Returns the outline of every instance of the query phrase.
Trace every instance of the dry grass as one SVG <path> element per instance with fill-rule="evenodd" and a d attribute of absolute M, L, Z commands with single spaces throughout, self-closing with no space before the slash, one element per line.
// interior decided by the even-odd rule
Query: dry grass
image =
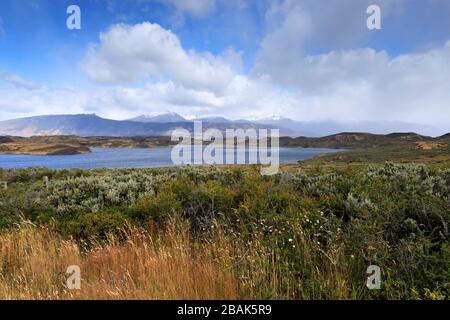
<path fill-rule="evenodd" d="M 65 241 L 47 229 L 37 227 L 30 224 L 24 224 L 14 231 L 0 235 L 0 299 L 220 299 L 240 299 L 237 283 L 229 271 L 226 250 L 217 251 L 217 247 L 193 243 L 186 232 L 172 228 L 160 236 L 134 228 L 124 231 L 125 240 L 119 241 L 112 237 L 104 245 L 96 244 L 85 251 L 75 241 Z M 71 265 L 79 265 L 82 277 L 81 290 L 70 290 L 66 288 L 66 268 Z"/>
<path fill-rule="evenodd" d="M 296 241 L 295 255 L 298 259 L 298 265 L 307 277 L 299 279 L 285 257 L 264 246 L 257 235 L 251 243 L 243 244 L 237 237 L 227 237 L 220 231 L 209 241 L 201 242 L 192 240 L 186 224 L 174 223 L 166 230 L 145 230 L 130 226 L 119 235 L 102 242 L 81 243 L 71 240 L 65 240 L 48 229 L 23 222 L 18 228 L 0 235 L 0 299 L 80 299 L 99 300 L 122 299 L 184 299 L 193 300 L 226 299 L 350 299 L 350 275 L 347 268 L 339 248 L 320 255 L 325 261 L 311 251 L 311 243 L 300 235 Z M 69 290 L 66 286 L 66 269 L 73 264 L 81 268 L 81 290 Z"/>

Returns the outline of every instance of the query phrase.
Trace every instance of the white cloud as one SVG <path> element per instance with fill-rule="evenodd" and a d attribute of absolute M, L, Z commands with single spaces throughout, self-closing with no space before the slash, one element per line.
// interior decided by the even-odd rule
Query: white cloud
<path fill-rule="evenodd" d="M 169 80 L 147 82 L 139 86 L 116 85 L 83 90 L 79 89 L 63 89 L 42 87 L 34 90 L 28 90 L 21 87 L 0 87 L 0 118 L 10 118 L 16 116 L 56 113 L 97 113 L 102 116 L 120 119 L 125 119 L 136 115 L 172 111 L 185 115 L 222 115 L 234 118 L 244 118 L 253 119 L 274 114 L 301 120 L 365 121 L 370 120 L 411 122 L 435 125 L 439 125 L 444 128 L 449 125 L 450 111 L 448 104 L 450 100 L 450 41 L 445 45 L 420 53 L 402 55 L 391 59 L 384 51 L 378 52 L 372 49 L 344 50 L 313 56 L 307 56 L 298 62 L 302 72 L 297 73 L 297 78 L 293 77 L 291 89 L 276 83 L 271 75 L 244 75 L 234 74 L 219 94 L 210 90 L 208 85 L 191 88 L 186 87 L 180 82 Z"/>
<path fill-rule="evenodd" d="M 402 55 L 394 58 L 388 58 L 386 53 L 367 49 L 352 51 L 335 52 L 318 56 L 307 57 L 304 72 L 299 72 L 296 84 L 301 92 L 298 96 L 299 106 L 298 111 L 308 118 L 313 119 L 320 119 L 326 117 L 330 119 L 347 120 L 394 120 L 419 123 L 449 125 L 450 111 L 448 104 L 450 97 L 450 42 L 441 47 L 420 53 Z"/>
<path fill-rule="evenodd" d="M 447 44 L 421 53 L 409 54 L 391 58 L 384 52 L 378 52 L 372 49 L 344 50 L 313 56 L 308 56 L 302 60 L 300 65 L 304 72 L 299 73 L 292 90 L 276 84 L 270 75 L 234 75 L 232 79 L 219 95 L 205 88 L 187 88 L 175 81 L 148 82 L 139 87 L 121 86 L 98 87 L 90 90 L 40 88 L 32 91 L 20 88 L 0 90 L 0 118 L 10 118 L 12 113 L 30 115 L 34 114 L 95 112 L 103 116 L 119 119 L 125 119 L 140 114 L 159 113 L 173 110 L 183 115 L 222 115 L 233 118 L 243 118 L 254 119 L 274 114 L 299 120 L 374 121 L 401 121 L 436 125 L 448 129 L 450 114 L 448 103 L 450 99 L 450 40 Z"/>
<path fill-rule="evenodd" d="M 217 93 L 222 91 L 232 80 L 236 72 L 235 68 L 240 65 L 240 55 L 231 49 L 218 57 L 206 52 L 187 51 L 183 49 L 177 36 L 169 30 L 165 30 L 157 24 L 145 22 L 133 26 L 122 24 L 112 26 L 107 32 L 100 35 L 100 44 L 90 48 L 82 64 L 82 69 L 91 80 L 101 82 L 126 84 L 134 83 L 152 78 L 160 80 L 169 78 L 189 89 L 206 89 Z"/>
<path fill-rule="evenodd" d="M 287 85 L 291 85 L 291 79 L 303 70 L 305 56 L 307 52 L 328 52 L 332 50 L 351 50 L 358 47 L 358 43 L 371 38 L 375 33 L 367 29 L 366 23 L 367 15 L 366 10 L 369 5 L 373 4 L 373 0 L 329 0 L 325 3 L 315 0 L 273 0 L 265 15 L 266 29 L 266 34 L 261 43 L 255 59 L 254 73 L 270 74 L 275 80 Z M 398 14 L 404 5 L 406 0 L 391 1 L 387 0 L 378 0 L 377 4 L 381 6 L 383 22 L 393 15 Z"/>
<path fill-rule="evenodd" d="M 6 119 L 36 115 L 70 113 L 83 113 L 87 106 L 88 93 L 78 90 L 63 88 L 53 88 L 41 87 L 38 89 L 32 90 L 16 87 L 8 87 L 0 86 L 0 119 Z"/>
<path fill-rule="evenodd" d="M 273 1 L 266 14 L 267 32 L 256 55 L 251 77 L 267 76 L 273 84 L 293 93 L 295 102 L 287 103 L 281 108 L 288 114 L 307 120 L 323 119 L 348 120 L 395 120 L 428 123 L 450 124 L 450 109 L 447 104 L 450 99 L 450 55 L 449 44 L 420 53 L 412 53 L 390 58 L 387 52 L 366 48 L 355 49 L 360 41 L 369 38 L 373 35 L 365 26 L 366 13 L 365 9 L 371 2 L 367 0 L 328 1 L 326 6 L 313 0 L 298 1 L 286 0 L 284 1 Z M 382 9 L 383 20 L 399 13 L 406 1 L 395 2 L 382 0 L 378 2 Z M 319 54 L 308 54 L 312 48 L 325 53 Z"/>
<path fill-rule="evenodd" d="M 3 70 L 0 70 L 0 80 L 3 80 L 17 87 L 22 88 L 29 90 L 34 90 L 39 88 L 40 87 L 38 84 L 28 81 L 25 80 L 21 77 L 19 75 L 13 74 Z"/>

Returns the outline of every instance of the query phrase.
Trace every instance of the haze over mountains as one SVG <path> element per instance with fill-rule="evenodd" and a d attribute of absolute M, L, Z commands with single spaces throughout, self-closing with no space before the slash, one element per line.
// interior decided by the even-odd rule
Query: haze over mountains
<path fill-rule="evenodd" d="M 169 135 L 174 129 L 181 128 L 193 131 L 193 121 L 186 119 L 177 113 L 167 113 L 154 116 L 140 116 L 127 120 L 114 120 L 102 118 L 94 114 L 62 115 L 47 115 L 0 121 L 0 135 L 19 136 L 26 137 L 44 135 L 63 135 L 128 137 L 133 136 L 154 136 Z M 329 121 L 296 121 L 291 119 L 279 117 L 272 117 L 253 121 L 247 120 L 232 120 L 221 117 L 205 117 L 197 119 L 203 121 L 204 128 L 216 128 L 220 130 L 240 128 L 245 129 L 253 128 L 257 129 L 264 128 L 271 129 L 279 127 L 281 136 L 297 136 L 320 137 L 343 132 L 363 132 L 381 134 L 386 134 L 394 132 L 414 132 L 429 136 L 438 136 L 449 132 L 430 126 L 398 122 L 366 122 L 344 123 Z"/>

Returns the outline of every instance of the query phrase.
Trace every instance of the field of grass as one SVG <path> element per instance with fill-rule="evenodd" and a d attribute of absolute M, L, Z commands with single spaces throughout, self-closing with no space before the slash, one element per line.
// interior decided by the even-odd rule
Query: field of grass
<path fill-rule="evenodd" d="M 0 189 L 0 298 L 13 299 L 280 299 L 447 299 L 449 294 L 450 256 L 448 224 L 450 220 L 450 166 L 434 165 L 397 164 L 320 166 L 307 164 L 283 167 L 281 174 L 270 177 L 261 177 L 257 166 L 244 167 L 99 170 L 68 170 L 54 171 L 46 169 L 0 170 L 0 181 L 7 181 L 7 189 Z M 70 265 L 80 265 L 82 279 L 81 290 L 69 290 L 66 286 L 66 268 Z M 369 290 L 366 286 L 366 270 L 369 265 L 380 266 L 382 274 L 381 290 Z M 48 177 L 48 186 L 43 181 L 44 177 Z"/>

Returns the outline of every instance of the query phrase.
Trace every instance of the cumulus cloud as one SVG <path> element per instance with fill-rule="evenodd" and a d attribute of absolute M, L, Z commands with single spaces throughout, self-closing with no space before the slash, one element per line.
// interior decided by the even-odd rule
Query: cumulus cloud
<path fill-rule="evenodd" d="M 311 0 L 298 1 L 294 0 L 274 0 L 266 11 L 265 18 L 267 32 L 261 43 L 255 59 L 254 73 L 269 74 L 276 80 L 286 85 L 290 85 L 293 78 L 303 70 L 307 52 L 328 52 L 332 50 L 351 50 L 372 37 L 375 33 L 368 30 L 366 24 L 367 15 L 366 10 L 369 5 L 373 4 L 373 0 L 330 0 L 325 3 L 319 1 Z M 380 0 L 376 2 L 382 9 L 383 22 L 390 17 L 398 15 L 405 4 L 405 0 L 394 1 L 386 0 Z"/>
<path fill-rule="evenodd" d="M 299 91 L 298 99 L 301 105 L 305 106 L 303 115 L 313 118 L 321 118 L 325 115 L 331 119 L 348 120 L 396 120 L 431 124 L 436 123 L 449 125 L 450 111 L 448 104 L 450 93 L 448 87 L 450 80 L 450 41 L 443 46 L 422 53 L 406 54 L 393 58 L 389 58 L 386 53 L 367 49 L 337 52 L 316 56 L 307 57 L 303 73 L 299 73 L 296 83 Z"/>
<path fill-rule="evenodd" d="M 218 57 L 206 52 L 197 52 L 193 50 L 188 51 L 184 50 L 177 36 L 169 30 L 164 29 L 157 24 L 145 23 L 134 25 L 121 24 L 112 26 L 107 32 L 100 35 L 100 43 L 90 48 L 82 64 L 82 69 L 91 80 L 99 82 L 117 84 L 128 84 L 150 79 L 163 79 L 168 78 L 190 89 L 206 89 L 217 93 L 222 91 L 233 78 L 236 71 L 240 64 L 240 55 L 231 48 Z"/>
<path fill-rule="evenodd" d="M 185 114 L 220 114 L 234 118 L 255 118 L 276 114 L 299 120 L 363 121 L 368 120 L 412 122 L 430 124 L 448 125 L 450 93 L 447 86 L 450 82 L 450 41 L 442 46 L 422 52 L 391 57 L 386 52 L 370 49 L 346 50 L 334 51 L 326 54 L 306 56 L 299 61 L 299 67 L 303 71 L 292 77 L 293 89 L 288 89 L 273 80 L 272 75 L 249 75 L 235 74 L 232 79 L 219 95 L 205 88 L 188 89 L 178 83 L 171 81 L 148 83 L 141 88 L 123 88 L 115 92 L 114 101 L 103 104 L 117 106 L 114 110 L 122 109 L 135 114 L 170 110 Z M 111 96 L 111 92 L 103 91 L 102 96 Z"/>
<path fill-rule="evenodd" d="M 285 104 L 285 111 L 306 120 L 320 119 L 357 120 L 377 119 L 448 124 L 450 113 L 447 103 L 450 97 L 450 93 L 446 88 L 450 83 L 450 58 L 449 43 L 423 52 L 410 53 L 392 57 L 385 51 L 379 51 L 357 44 L 366 42 L 374 33 L 367 30 L 365 9 L 372 1 L 360 0 L 351 0 L 347 1 L 329 0 L 325 6 L 321 3 L 311 0 L 298 1 L 290 0 L 278 1 L 274 0 L 266 13 L 266 33 L 257 52 L 251 77 L 267 76 L 274 85 L 294 93 L 296 103 Z M 381 1 L 377 2 L 382 8 L 383 19 L 398 15 L 404 9 L 405 1 Z M 319 51 L 316 55 L 309 52 Z"/>

